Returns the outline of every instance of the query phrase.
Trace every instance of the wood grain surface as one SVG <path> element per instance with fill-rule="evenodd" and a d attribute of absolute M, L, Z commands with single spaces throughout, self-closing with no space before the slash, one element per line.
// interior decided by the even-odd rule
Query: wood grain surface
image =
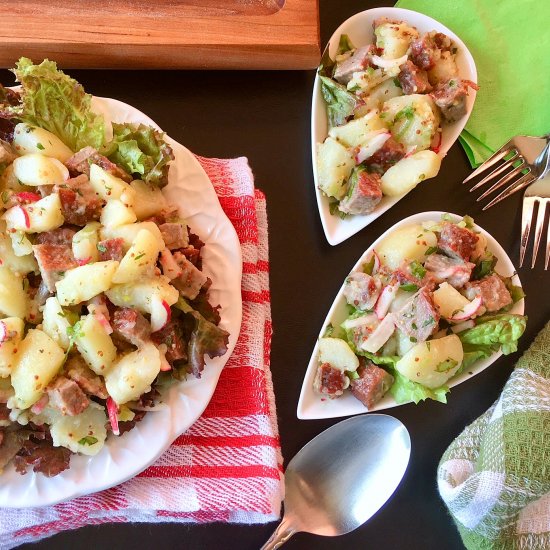
<path fill-rule="evenodd" d="M 38 61 L 46 57 L 55 60 L 64 68 L 151 68 L 174 69 L 180 68 L 217 69 L 303 69 L 316 67 L 320 58 L 318 0 L 153 0 L 149 1 L 123 0 L 3 0 L 0 4 L 0 67 L 12 67 L 17 59 L 23 55 Z"/>

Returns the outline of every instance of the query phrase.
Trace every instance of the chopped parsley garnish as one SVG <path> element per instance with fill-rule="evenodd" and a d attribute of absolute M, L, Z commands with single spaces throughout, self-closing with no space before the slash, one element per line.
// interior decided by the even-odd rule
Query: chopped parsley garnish
<path fill-rule="evenodd" d="M 10 196 L 8 191 L 3 191 L 1 195 L 2 202 L 5 203 L 8 201 Z"/>
<path fill-rule="evenodd" d="M 38 141 L 37 145 L 36 145 L 39 150 L 43 150 L 46 148 L 39 142 Z"/>
<path fill-rule="evenodd" d="M 90 446 L 95 444 L 99 441 L 96 437 L 90 436 L 85 436 L 78 441 L 78 444 L 82 445 L 86 445 Z"/>
<path fill-rule="evenodd" d="M 447 358 L 446 360 L 441 362 L 437 365 L 435 370 L 438 372 L 446 372 L 452 369 L 458 365 L 458 361 L 455 360 L 451 358 Z"/>
<path fill-rule="evenodd" d="M 416 292 L 418 289 L 418 285 L 417 285 L 413 283 L 404 283 L 406 284 L 401 284 L 399 288 L 407 292 Z"/>
<path fill-rule="evenodd" d="M 437 251 L 437 247 L 431 246 L 433 247 L 429 247 L 425 252 L 425 255 L 430 255 L 436 252 Z"/>
<path fill-rule="evenodd" d="M 409 338 L 412 343 L 417 343 L 417 341 L 418 341 L 416 337 L 412 337 L 412 336 Z"/>
<path fill-rule="evenodd" d="M 396 76 L 393 80 L 394 85 L 399 88 L 402 88 L 400 80 L 399 80 Z"/>
<path fill-rule="evenodd" d="M 419 279 L 422 279 L 426 274 L 426 269 L 425 269 L 420 262 L 416 261 L 411 262 L 409 266 L 409 267 L 411 274 Z"/>
<path fill-rule="evenodd" d="M 98 251 L 102 253 L 108 252 L 106 246 L 100 243 L 98 243 L 97 246 Z"/>
<path fill-rule="evenodd" d="M 396 122 L 404 118 L 408 119 L 412 119 L 414 116 L 414 109 L 411 104 L 398 112 L 395 117 L 394 122 Z"/>
<path fill-rule="evenodd" d="M 429 352 L 431 348 L 431 342 L 427 341 L 426 342 L 425 341 L 426 345 L 427 348 Z"/>
<path fill-rule="evenodd" d="M 140 259 L 145 256 L 145 253 L 142 253 L 138 255 L 133 259 L 136 261 Z"/>
<path fill-rule="evenodd" d="M 434 323 L 435 321 L 435 320 L 431 315 L 422 325 L 423 328 L 428 326 Z"/>
<path fill-rule="evenodd" d="M 354 380 L 359 379 L 359 376 L 357 372 L 355 371 L 345 371 L 345 373 L 350 380 Z"/>

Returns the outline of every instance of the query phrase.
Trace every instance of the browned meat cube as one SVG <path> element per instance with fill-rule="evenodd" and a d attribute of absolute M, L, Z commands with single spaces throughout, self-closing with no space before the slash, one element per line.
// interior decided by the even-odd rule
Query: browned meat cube
<path fill-rule="evenodd" d="M 122 308 L 115 310 L 113 317 L 113 329 L 116 334 L 132 344 L 138 347 L 149 341 L 151 336 L 151 328 L 150 324 L 141 313 L 134 309 L 130 308 Z"/>
<path fill-rule="evenodd" d="M 352 394 L 364 404 L 367 409 L 371 409 L 381 400 L 392 385 L 394 380 L 393 376 L 383 369 L 378 367 L 372 363 L 368 362 L 366 366 L 360 366 L 357 370 L 359 378 L 352 380 L 350 386 Z"/>
<path fill-rule="evenodd" d="M 66 271 L 79 266 L 73 255 L 72 248 L 66 245 L 44 244 L 33 245 L 33 251 L 36 259 L 44 282 L 50 292 L 55 292 L 55 283 L 61 279 Z"/>
<path fill-rule="evenodd" d="M 167 345 L 166 359 L 171 365 L 174 361 L 181 360 L 187 360 L 187 356 L 186 343 L 184 342 L 180 328 L 175 321 L 170 321 L 164 328 L 152 334 L 152 339 L 154 343 L 158 345 L 163 344 Z"/>
<path fill-rule="evenodd" d="M 124 239 L 120 238 L 113 238 L 100 241 L 97 246 L 99 253 L 99 261 L 105 261 L 110 260 L 121 261 L 124 255 L 124 251 L 123 249 L 124 243 Z"/>
<path fill-rule="evenodd" d="M 405 156 L 405 150 L 403 145 L 395 140 L 393 137 L 390 137 L 379 150 L 370 157 L 364 161 L 365 165 L 369 166 L 370 170 L 382 174 Z"/>
<path fill-rule="evenodd" d="M 170 250 L 180 249 L 188 246 L 189 243 L 187 227 L 180 223 L 168 222 L 158 226 L 166 246 Z"/>
<path fill-rule="evenodd" d="M 466 114 L 466 98 L 468 94 L 468 87 L 478 90 L 478 86 L 474 82 L 456 77 L 453 77 L 437 84 L 431 95 L 435 103 L 440 109 L 443 116 L 446 121 L 451 122 L 457 121 Z"/>
<path fill-rule="evenodd" d="M 361 271 L 352 272 L 346 279 L 344 290 L 344 295 L 348 304 L 352 305 L 356 308 L 364 311 L 373 309 L 375 305 L 381 289 L 381 282 L 373 277 Z"/>
<path fill-rule="evenodd" d="M 64 376 L 60 376 L 55 379 L 53 383 L 48 386 L 47 391 L 50 405 L 60 410 L 65 415 L 74 416 L 79 414 L 87 408 L 90 402 L 89 398 L 86 396 L 78 384 L 73 380 L 68 379 Z"/>
<path fill-rule="evenodd" d="M 443 224 L 437 244 L 438 247 L 449 256 L 461 259 L 467 262 L 469 261 L 479 238 L 474 232 L 466 228 L 462 228 L 449 222 Z"/>
<path fill-rule="evenodd" d="M 132 177 L 123 170 L 113 163 L 106 157 L 98 153 L 98 151 L 92 147 L 88 146 L 82 149 L 69 158 L 65 163 L 72 175 L 85 174 L 89 177 L 91 164 L 96 164 L 113 175 L 127 182 L 132 181 Z"/>
<path fill-rule="evenodd" d="M 398 76 L 399 81 L 404 94 L 408 95 L 413 94 L 422 94 L 431 91 L 431 86 L 428 80 L 428 76 L 426 71 L 418 68 L 415 64 L 408 60 L 404 64 L 400 66 L 400 72 Z"/>
<path fill-rule="evenodd" d="M 361 170 L 356 170 L 355 175 L 350 178 L 348 190 L 346 197 L 340 203 L 338 209 L 344 213 L 351 214 L 365 214 L 373 211 L 376 206 L 382 199 L 381 178 L 379 174 L 375 173 L 369 173 L 365 169 Z"/>
<path fill-rule="evenodd" d="M 440 316 L 434 304 L 432 296 L 427 288 L 423 286 L 395 315 L 395 323 L 398 329 L 404 334 L 409 337 L 411 341 L 415 343 L 425 341 L 437 329 Z"/>
<path fill-rule="evenodd" d="M 176 262 L 182 271 L 182 274 L 176 278 L 172 280 L 173 286 L 177 288 L 184 297 L 191 299 L 196 298 L 202 288 L 207 282 L 208 278 L 192 263 L 188 260 L 184 254 L 180 252 L 177 252 L 173 255 Z"/>
<path fill-rule="evenodd" d="M 83 174 L 60 184 L 56 184 L 53 190 L 59 194 L 63 213 L 66 222 L 74 225 L 83 226 L 88 222 L 98 220 L 101 214 L 101 210 L 103 203 L 90 184 L 87 176 Z"/>
<path fill-rule="evenodd" d="M 35 241 L 35 244 L 50 244 L 72 246 L 72 240 L 75 233 L 73 229 L 62 227 L 57 229 L 50 231 L 37 234 Z"/>
<path fill-rule="evenodd" d="M 469 281 L 475 264 L 469 262 L 465 262 L 462 258 L 452 258 L 439 254 L 430 254 L 423 266 L 430 272 L 437 283 L 441 283 L 445 281 L 452 286 L 456 288 L 461 288 Z"/>
<path fill-rule="evenodd" d="M 342 395 L 347 383 L 347 378 L 341 370 L 334 368 L 328 363 L 323 363 L 318 367 L 314 381 L 313 386 L 315 392 L 332 399 Z"/>
<path fill-rule="evenodd" d="M 494 274 L 483 278 L 479 281 L 473 281 L 466 284 L 465 289 L 465 294 L 468 299 L 473 300 L 476 296 L 481 295 L 482 299 L 482 306 L 489 312 L 495 312 L 511 304 L 513 299 L 501 278 L 496 274 Z"/>
<path fill-rule="evenodd" d="M 66 375 L 67 377 L 77 383 L 78 385 L 86 394 L 95 396 L 106 400 L 109 396 L 103 379 L 95 374 L 87 365 L 80 355 L 72 355 L 67 362 L 65 367 Z"/>
<path fill-rule="evenodd" d="M 421 69 L 426 70 L 431 69 L 439 60 L 441 56 L 441 51 L 450 50 L 452 43 L 449 37 L 444 34 L 433 31 L 428 33 L 423 34 L 420 38 L 416 39 L 411 42 L 411 53 L 410 58 L 415 65 Z"/>
<path fill-rule="evenodd" d="M 348 57 L 341 61 L 337 62 L 333 77 L 338 82 L 345 85 L 350 81 L 354 73 L 364 71 L 367 67 L 372 66 L 371 59 L 373 52 L 374 54 L 374 45 L 367 45 L 357 49 Z"/>

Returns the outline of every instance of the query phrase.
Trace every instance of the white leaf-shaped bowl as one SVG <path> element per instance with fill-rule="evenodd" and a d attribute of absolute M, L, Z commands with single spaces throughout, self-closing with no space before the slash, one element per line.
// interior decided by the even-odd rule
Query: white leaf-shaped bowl
<path fill-rule="evenodd" d="M 240 329 L 242 315 L 241 282 L 242 265 L 240 244 L 233 226 L 223 211 L 210 180 L 191 152 L 170 138 L 166 138 L 176 154 L 169 173 L 169 183 L 164 191 L 170 203 L 178 206 L 180 213 L 188 222 L 191 228 L 205 243 L 203 254 L 204 271 L 213 281 L 210 291 L 210 303 L 221 306 L 221 326 L 230 332 L 228 351 L 224 356 L 208 360 L 201 379 L 192 378 L 173 385 L 162 394 L 162 404 L 158 411 L 147 413 L 142 421 L 137 423 L 135 428 L 119 437 L 109 436 L 103 449 L 95 456 L 72 455 L 69 469 L 51 479 L 39 473 L 18 474 L 12 464 L 0 475 L 0 507 L 17 508 L 45 506 L 112 487 L 136 475 L 155 461 L 179 435 L 188 429 L 204 411 L 214 392 L 221 372 L 235 346 Z M 94 98 L 94 110 L 103 114 L 107 120 L 118 122 L 139 122 L 159 128 L 151 119 L 130 105 L 109 98 Z"/>
<path fill-rule="evenodd" d="M 349 392 L 344 392 L 343 396 L 331 400 L 316 394 L 313 389 L 313 383 L 318 363 L 319 350 L 317 341 L 307 368 L 302 387 L 297 410 L 297 416 L 301 419 L 320 419 L 347 416 L 391 408 L 399 405 L 389 393 L 374 407 L 369 410 Z M 499 243 L 487 232 L 476 224 L 475 229 L 485 236 L 487 240 L 487 248 L 499 259 L 494 269 L 503 276 L 513 276 L 512 282 L 521 287 L 521 283 L 511 260 Z M 364 253 L 350 271 L 357 270 L 365 262 L 368 255 L 387 235 L 401 227 L 433 220 L 440 220 L 443 212 L 431 211 L 416 214 L 402 220 L 387 231 L 374 242 Z M 343 284 L 336 297 L 321 328 L 319 339 L 323 336 L 328 325 L 338 326 L 347 318 L 347 310 Z M 468 380 L 485 369 L 493 363 L 503 354 L 499 351 L 487 358 L 474 363 L 463 373 L 450 380 L 447 385 L 451 388 Z M 524 300 L 522 299 L 512 306 L 511 313 L 524 314 Z M 462 216 L 451 214 L 455 221 L 461 220 Z M 451 393 L 448 399 L 453 399 Z"/>
<path fill-rule="evenodd" d="M 372 24 L 378 18 L 385 17 L 404 21 L 417 28 L 420 33 L 435 30 L 448 35 L 455 43 L 458 48 L 456 59 L 460 77 L 477 83 L 477 73 L 474 59 L 462 40 L 450 30 L 432 18 L 417 12 L 399 8 L 384 7 L 367 10 L 356 14 L 342 23 L 330 38 L 329 45 L 329 53 L 333 59 L 338 47 L 339 39 L 342 34 L 347 34 L 354 45 L 359 46 L 374 43 L 374 34 Z M 318 186 L 316 155 L 317 144 L 323 142 L 328 133 L 328 122 L 325 103 L 322 97 L 320 77 L 316 75 L 313 89 L 311 123 L 311 140 L 313 169 L 316 197 L 322 224 L 328 242 L 332 245 L 339 244 L 364 228 L 390 208 L 404 196 L 392 197 L 384 197 L 371 214 L 350 216 L 345 219 L 330 214 L 328 198 L 321 192 Z M 444 157 L 463 129 L 472 111 L 477 91 L 470 89 L 467 101 L 467 114 L 455 123 L 442 125 L 442 138 L 439 155 Z"/>

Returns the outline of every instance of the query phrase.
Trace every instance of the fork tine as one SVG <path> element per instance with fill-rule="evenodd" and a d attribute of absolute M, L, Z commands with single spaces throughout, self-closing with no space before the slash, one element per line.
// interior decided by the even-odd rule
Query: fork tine
<path fill-rule="evenodd" d="M 512 151 L 516 152 L 511 142 L 510 141 L 504 145 L 497 151 L 492 155 L 464 180 L 463 183 L 466 183 L 473 178 L 490 168 L 496 163 L 503 158 Z"/>
<path fill-rule="evenodd" d="M 510 167 L 514 168 L 513 163 L 518 159 L 519 155 L 516 153 L 514 156 L 495 169 L 486 176 L 471 188 L 470 193 L 482 186 L 490 180 L 495 179 L 508 169 Z"/>
<path fill-rule="evenodd" d="M 520 250 L 520 260 L 519 264 L 521 268 L 522 267 L 529 238 L 531 227 L 534 204 L 535 201 L 534 198 L 528 197 L 524 197 L 522 211 L 521 227 L 522 229 L 521 233 Z"/>
<path fill-rule="evenodd" d="M 535 265 L 541 238 L 543 226 L 546 210 L 546 202 L 540 201 L 539 200 L 538 205 L 539 205 L 537 215 L 535 230 L 535 236 L 532 261 L 531 266 L 532 270 Z"/>
<path fill-rule="evenodd" d="M 516 182 L 511 181 L 524 170 L 525 162 L 521 162 L 523 163 L 516 167 L 501 178 L 495 183 L 479 197 L 476 199 L 478 203 L 479 202 L 493 192 L 502 187 L 508 183 L 512 184 Z"/>
<path fill-rule="evenodd" d="M 484 207 L 482 209 L 484 211 L 506 198 L 518 191 L 525 188 L 536 180 L 536 177 L 529 173 L 523 176 L 504 190 L 492 200 Z"/>

